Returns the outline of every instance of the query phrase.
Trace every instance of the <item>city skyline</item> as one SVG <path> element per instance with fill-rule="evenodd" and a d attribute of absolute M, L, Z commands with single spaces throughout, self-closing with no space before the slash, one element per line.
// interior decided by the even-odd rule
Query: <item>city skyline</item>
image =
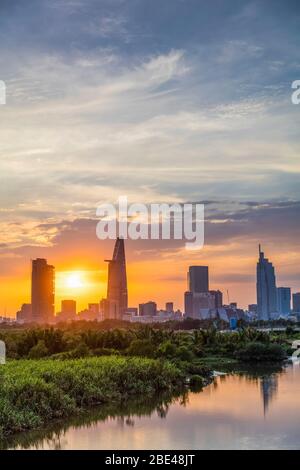
<path fill-rule="evenodd" d="M 105 260 L 108 264 L 106 297 L 99 298 L 93 303 L 88 298 L 88 308 L 81 311 L 89 314 L 94 312 L 100 318 L 123 319 L 123 316 L 133 310 L 140 311 L 139 315 L 148 315 L 145 313 L 141 314 L 144 304 L 152 308 L 151 304 L 155 305 L 155 311 L 157 311 L 157 303 L 143 298 L 138 310 L 135 303 L 128 305 L 128 293 L 126 267 L 125 246 L 124 239 L 117 238 L 114 246 L 112 259 Z M 297 308 L 299 292 L 291 293 L 291 287 L 277 287 L 276 282 L 275 267 L 264 254 L 259 243 L 259 257 L 256 268 L 256 304 L 248 304 L 248 309 L 242 308 L 242 310 L 250 310 L 250 314 L 256 312 L 259 320 L 272 320 L 281 316 L 286 317 L 293 312 L 300 313 Z M 55 311 L 54 305 L 55 289 L 55 267 L 47 264 L 47 260 L 38 258 L 32 261 L 31 290 L 31 304 L 24 302 L 22 304 L 20 319 L 24 316 L 27 322 L 29 317 L 34 321 L 45 322 L 57 315 L 62 319 L 67 310 L 72 310 L 76 317 L 77 307 L 76 295 L 71 298 L 61 300 L 61 312 Z M 210 283 L 209 266 L 192 265 L 187 268 L 187 289 L 184 293 L 183 308 L 176 308 L 187 316 L 195 318 L 201 318 L 202 314 L 207 315 L 206 311 L 216 312 L 226 306 L 241 309 L 237 302 L 233 302 L 229 297 L 229 292 L 227 292 L 227 303 L 224 299 L 224 293 L 220 289 L 214 290 L 209 290 Z M 81 279 L 76 277 L 76 272 L 68 276 L 68 282 L 72 284 L 72 288 L 76 289 L 80 287 Z M 173 312 L 175 311 L 173 298 L 169 294 L 165 306 L 172 304 Z M 223 313 L 220 311 L 218 315 L 222 317 Z"/>

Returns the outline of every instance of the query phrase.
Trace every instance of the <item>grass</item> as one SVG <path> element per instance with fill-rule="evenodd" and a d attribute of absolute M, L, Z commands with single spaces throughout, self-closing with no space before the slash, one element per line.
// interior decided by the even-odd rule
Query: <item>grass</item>
<path fill-rule="evenodd" d="M 70 416 L 92 406 L 111 402 L 120 403 L 130 397 L 143 395 L 150 397 L 161 391 L 175 389 L 183 380 L 182 374 L 179 369 L 165 361 L 134 357 L 130 358 L 110 356 L 61 361 L 45 360 L 26 360 L 10 361 L 7 365 L 0 367 L 0 437 L 4 437 L 12 433 L 40 427 L 54 420 Z"/>

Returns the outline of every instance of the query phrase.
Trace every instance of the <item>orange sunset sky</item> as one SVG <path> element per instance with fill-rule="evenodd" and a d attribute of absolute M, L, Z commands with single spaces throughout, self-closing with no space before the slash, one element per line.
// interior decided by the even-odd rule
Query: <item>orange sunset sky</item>
<path fill-rule="evenodd" d="M 277 284 L 300 292 L 300 184 L 300 148 L 299 141 L 300 107 L 291 103 L 291 83 L 300 78 L 299 59 L 299 18 L 281 2 L 272 1 L 272 9 L 264 2 L 220 2 L 218 10 L 209 2 L 172 2 L 172 8 L 164 8 L 161 2 L 151 2 L 151 8 L 143 8 L 143 2 L 93 2 L 77 0 L 70 2 L 5 2 L 1 8 L 0 79 L 6 86 L 6 105 L 0 105 L 0 315 L 14 316 L 22 303 L 30 301 L 30 258 L 43 257 L 56 267 L 56 310 L 60 311 L 60 300 L 73 297 L 81 310 L 89 302 L 97 302 L 106 294 L 107 266 L 103 260 L 112 257 L 113 241 L 99 241 L 96 236 L 96 207 L 102 203 L 115 203 L 120 195 L 127 195 L 129 202 L 149 203 L 202 202 L 205 206 L 205 245 L 201 251 L 186 251 L 181 241 L 127 241 L 126 246 L 129 305 L 134 306 L 143 301 L 155 300 L 161 308 L 166 301 L 174 301 L 176 308 L 182 308 L 188 265 L 209 264 L 211 289 L 222 289 L 226 303 L 227 294 L 243 308 L 256 301 L 255 274 L 259 242 L 276 267 Z"/>

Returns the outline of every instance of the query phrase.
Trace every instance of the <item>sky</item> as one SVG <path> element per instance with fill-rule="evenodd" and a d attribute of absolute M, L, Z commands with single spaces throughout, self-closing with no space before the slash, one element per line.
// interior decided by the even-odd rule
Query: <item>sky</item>
<path fill-rule="evenodd" d="M 127 241 L 126 246 L 130 306 L 153 299 L 161 306 L 167 301 L 175 301 L 175 307 L 182 308 L 188 265 L 209 264 L 211 288 L 221 288 L 226 300 L 236 301 L 243 307 L 255 301 L 255 273 L 259 241 L 276 268 L 278 285 L 300 291 L 300 242 L 299 139 L 300 107 L 291 103 L 291 83 L 300 78 L 300 6 L 298 1 L 261 0 L 257 1 L 139 0 L 0 0 L 0 79 L 6 83 L 6 104 L 0 106 L 0 314 L 14 315 L 22 303 L 30 301 L 30 259 L 43 256 L 56 267 L 56 310 L 63 298 L 75 298 L 80 308 L 105 296 L 107 276 L 106 259 L 112 257 L 113 241 L 101 241 L 96 238 L 97 205 L 115 202 L 120 195 L 127 195 L 130 202 L 151 203 L 200 202 L 205 204 L 205 243 L 202 250 L 190 252 L 184 248 L 184 241 Z M 76 272 L 83 284 L 75 289 L 69 286 L 68 277 Z"/>

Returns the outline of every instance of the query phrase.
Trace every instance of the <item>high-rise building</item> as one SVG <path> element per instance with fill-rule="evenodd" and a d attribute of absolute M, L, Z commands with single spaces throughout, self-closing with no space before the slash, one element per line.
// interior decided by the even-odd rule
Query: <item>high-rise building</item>
<path fill-rule="evenodd" d="M 205 309 L 207 310 L 211 310 L 215 309 L 215 296 L 209 292 L 201 292 L 199 293 L 193 293 L 193 318 L 201 318 L 201 310 Z"/>
<path fill-rule="evenodd" d="M 221 291 L 219 290 L 210 290 L 209 293 L 213 295 L 214 295 L 215 300 L 215 304 L 214 308 L 222 308 L 223 306 L 223 295 Z"/>
<path fill-rule="evenodd" d="M 300 292 L 296 293 L 294 293 L 292 297 L 293 297 L 293 312 L 296 313 L 300 314 Z"/>
<path fill-rule="evenodd" d="M 17 312 L 16 317 L 17 321 L 20 322 L 24 323 L 28 323 L 32 321 L 32 308 L 31 304 L 25 303 L 23 305 L 22 303 L 21 309 Z"/>
<path fill-rule="evenodd" d="M 257 264 L 257 300 L 258 320 L 270 320 L 274 315 L 277 311 L 277 296 L 276 281 L 275 272 L 274 268 L 272 264 L 268 259 L 264 257 L 264 254 L 261 250 L 260 244 L 259 247 L 259 260 Z"/>
<path fill-rule="evenodd" d="M 184 312 L 186 316 L 191 317 L 193 316 L 193 293 L 189 291 L 186 291 L 184 294 Z"/>
<path fill-rule="evenodd" d="M 280 287 L 278 288 L 277 289 L 277 309 L 279 314 L 281 315 L 288 316 L 291 312 L 291 289 L 287 287 Z"/>
<path fill-rule="evenodd" d="M 157 305 L 155 302 L 151 301 L 149 301 L 149 302 L 141 304 L 139 304 L 139 316 L 156 316 L 157 312 Z"/>
<path fill-rule="evenodd" d="M 32 321 L 40 323 L 46 323 L 54 320 L 54 305 L 55 289 L 54 266 L 48 265 L 46 259 L 36 258 L 38 259 L 32 260 L 32 275 L 31 294 L 32 316 Z"/>
<path fill-rule="evenodd" d="M 208 292 L 209 290 L 209 281 L 208 266 L 191 266 L 189 267 L 188 278 L 188 289 L 190 292 L 197 293 Z"/>
<path fill-rule="evenodd" d="M 175 312 L 174 311 L 174 306 L 173 302 L 166 302 L 166 304 L 165 308 L 166 312 L 171 313 Z"/>
<path fill-rule="evenodd" d="M 123 315 L 127 309 L 128 305 L 127 280 L 124 240 L 120 238 L 117 238 L 114 249 L 112 260 L 106 260 L 108 263 L 108 277 L 107 296 L 108 306 L 107 304 L 108 312 L 108 318 L 122 319 Z"/>
<path fill-rule="evenodd" d="M 76 301 L 74 300 L 62 300 L 61 303 L 61 312 L 59 316 L 59 320 L 67 321 L 70 320 L 75 320 L 76 318 Z"/>

